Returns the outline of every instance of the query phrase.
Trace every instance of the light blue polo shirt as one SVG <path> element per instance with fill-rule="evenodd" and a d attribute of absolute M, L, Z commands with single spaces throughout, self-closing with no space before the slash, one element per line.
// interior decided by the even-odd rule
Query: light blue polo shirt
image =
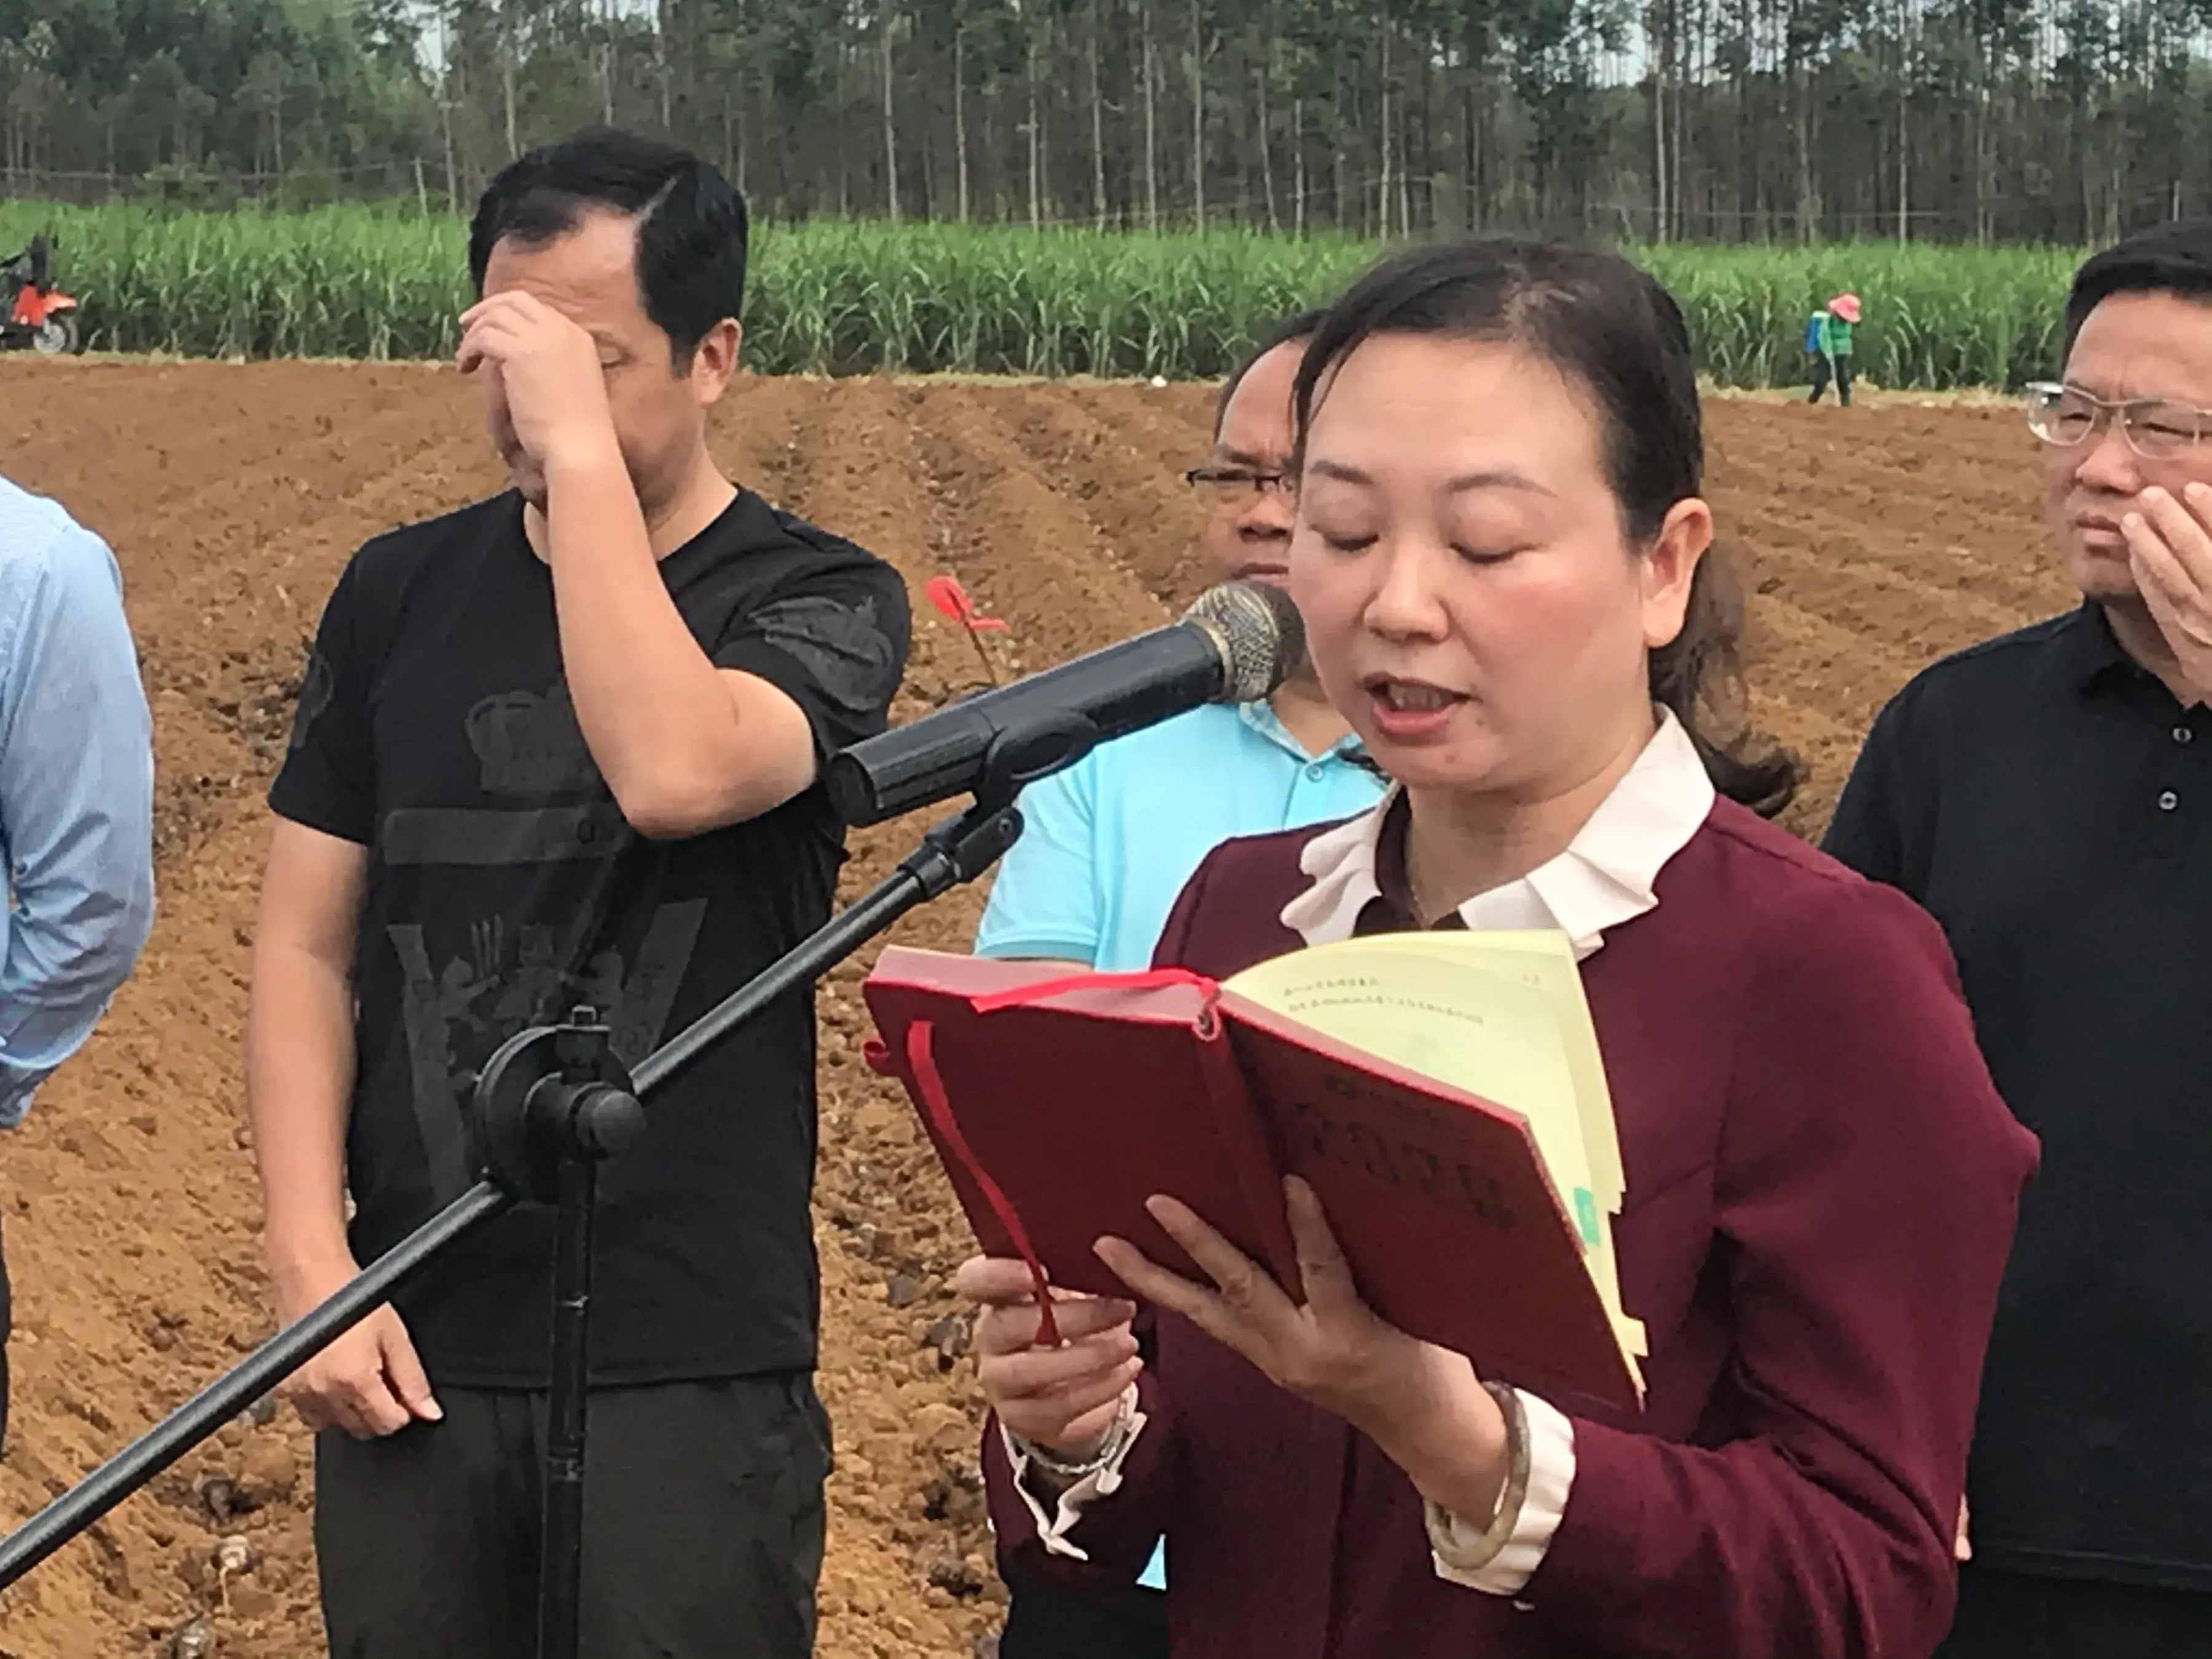
<path fill-rule="evenodd" d="M 1208 852 L 1230 837 L 1296 828 L 1358 815 L 1379 799 L 1385 782 L 1352 758 L 1361 751 L 1357 738 L 1349 734 L 1321 757 L 1310 757 L 1263 701 L 1243 704 L 1210 704 L 1098 746 L 1077 764 L 1029 786 L 1019 797 L 1024 830 L 998 869 L 974 947 L 980 956 L 1066 958 L 1105 972 L 1146 969 L 1176 898 Z"/>
<path fill-rule="evenodd" d="M 974 948 L 981 956 L 1071 959 L 1104 972 L 1145 969 L 1181 890 L 1208 853 L 1224 840 L 1351 817 L 1372 807 L 1386 787 L 1383 780 L 1358 763 L 1358 740 L 1349 734 L 1321 757 L 1309 756 L 1263 701 L 1237 705 L 1210 704 L 1101 745 L 1073 766 L 1038 781 L 1021 793 L 1024 832 L 999 866 Z M 1165 1588 L 1164 1544 L 1139 1577 L 1144 1586 Z"/>

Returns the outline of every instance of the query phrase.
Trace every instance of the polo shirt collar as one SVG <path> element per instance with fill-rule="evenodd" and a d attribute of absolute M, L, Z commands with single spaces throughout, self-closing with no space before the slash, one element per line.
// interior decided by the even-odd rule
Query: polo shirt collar
<path fill-rule="evenodd" d="M 2102 605 L 2085 599 L 2066 632 L 2070 677 L 2079 692 L 2086 697 L 2116 682 L 2124 682 L 2145 672 L 2119 643 Z"/>
<path fill-rule="evenodd" d="M 1301 763 L 1337 761 L 1359 762 L 1364 758 L 1364 746 L 1356 733 L 1348 732 L 1319 756 L 1311 755 L 1282 723 L 1268 700 L 1263 698 L 1237 704 L 1237 714 L 1246 726 L 1266 740 L 1295 756 Z"/>
<path fill-rule="evenodd" d="M 1603 933 L 1656 907 L 1656 881 L 1662 867 L 1692 839 L 1712 810 L 1717 793 L 1694 744 L 1671 711 L 1662 709 L 1653 738 L 1563 852 L 1521 879 L 1474 896 L 1459 908 L 1458 917 L 1470 929 L 1554 928 L 1570 937 L 1579 961 L 1601 948 Z M 1378 844 L 1403 790 L 1395 782 L 1372 810 L 1311 840 L 1302 852 L 1301 868 L 1311 884 L 1285 907 L 1279 919 L 1310 946 L 1351 938 L 1367 904 L 1382 896 L 1377 874 Z"/>

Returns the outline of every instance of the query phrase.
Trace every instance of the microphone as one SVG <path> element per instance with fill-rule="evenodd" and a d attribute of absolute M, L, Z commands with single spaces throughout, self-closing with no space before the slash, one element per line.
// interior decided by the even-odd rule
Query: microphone
<path fill-rule="evenodd" d="M 1209 588 L 1176 622 L 970 698 L 840 750 L 827 763 L 825 783 L 832 805 L 848 826 L 866 826 L 972 790 L 1012 790 L 1074 763 L 1097 744 L 1158 722 L 1209 702 L 1251 702 L 1270 694 L 1305 657 L 1303 621 L 1287 594 L 1266 583 L 1238 580 Z"/>

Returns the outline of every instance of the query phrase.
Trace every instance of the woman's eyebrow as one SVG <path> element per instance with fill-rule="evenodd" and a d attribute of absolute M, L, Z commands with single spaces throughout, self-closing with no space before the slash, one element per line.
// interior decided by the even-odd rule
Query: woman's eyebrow
<path fill-rule="evenodd" d="M 1550 495 L 1555 493 L 1515 468 L 1503 467 L 1483 469 L 1458 475 L 1447 481 L 1444 489 L 1448 493 L 1460 493 L 1481 489 L 1504 488 Z M 1318 458 L 1308 464 L 1309 473 L 1357 485 L 1372 485 L 1373 477 L 1355 466 L 1326 458 Z"/>

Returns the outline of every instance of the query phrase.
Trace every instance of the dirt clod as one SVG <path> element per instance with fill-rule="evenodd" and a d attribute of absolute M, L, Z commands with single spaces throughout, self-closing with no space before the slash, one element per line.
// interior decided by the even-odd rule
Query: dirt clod
<path fill-rule="evenodd" d="M 929 1328 L 921 1339 L 922 1345 L 935 1351 L 940 1370 L 949 1370 L 956 1360 L 968 1351 L 972 1336 L 972 1322 L 966 1315 L 954 1314 L 941 1318 Z"/>
<path fill-rule="evenodd" d="M 227 1522 L 234 1516 L 253 1507 L 249 1500 L 246 1500 L 233 1478 L 224 1474 L 209 1474 L 202 1475 L 196 1483 L 195 1490 L 201 1506 L 210 1519 L 217 1522 Z"/>
<path fill-rule="evenodd" d="M 960 1597 L 975 1596 L 981 1594 L 984 1587 L 984 1580 L 966 1561 L 949 1556 L 939 1556 L 930 1564 L 926 1577 L 929 1584 Z"/>

